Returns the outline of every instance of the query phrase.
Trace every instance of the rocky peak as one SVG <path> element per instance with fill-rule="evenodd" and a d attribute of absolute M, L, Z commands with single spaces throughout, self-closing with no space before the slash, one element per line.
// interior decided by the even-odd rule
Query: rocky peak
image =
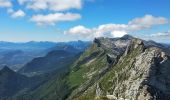
<path fill-rule="evenodd" d="M 121 37 L 121 39 L 128 40 L 134 39 L 134 37 L 130 35 L 123 35 L 125 36 Z"/>
<path fill-rule="evenodd" d="M 108 49 L 112 49 L 113 47 L 116 48 L 121 48 L 126 47 L 129 42 L 131 42 L 129 41 L 135 38 L 129 35 L 126 35 L 120 38 L 109 38 L 105 37 L 95 38 L 94 40 L 94 44 L 95 42 L 98 46 L 99 47 L 103 47 Z"/>
<path fill-rule="evenodd" d="M 117 53 L 119 55 L 123 53 L 125 53 L 123 52 L 127 49 L 126 48 L 132 39 L 133 39 L 135 38 L 129 35 L 126 35 L 120 38 L 107 38 L 103 37 L 97 38 L 94 39 L 94 43 L 97 44 L 98 47 L 100 47 L 106 51 L 109 51 L 109 53 L 113 53 L 116 54 Z"/>
<path fill-rule="evenodd" d="M 141 52 L 143 52 L 145 48 L 143 41 L 139 39 L 135 38 L 136 39 L 132 39 L 129 43 L 126 49 L 125 54 L 126 55 L 130 52 L 136 49 L 137 49 Z"/>
<path fill-rule="evenodd" d="M 112 39 L 111 38 L 101 37 L 100 38 L 96 38 L 94 39 L 94 43 L 96 43 L 98 47 L 105 47 L 109 48 L 113 46 L 114 46 L 113 43 Z"/>

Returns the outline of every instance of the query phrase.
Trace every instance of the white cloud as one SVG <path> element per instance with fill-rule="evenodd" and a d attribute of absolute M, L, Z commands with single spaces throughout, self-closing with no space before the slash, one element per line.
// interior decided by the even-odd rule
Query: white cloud
<path fill-rule="evenodd" d="M 127 34 L 125 31 L 112 31 L 111 33 L 113 37 L 121 37 Z"/>
<path fill-rule="evenodd" d="M 66 31 L 63 33 L 67 35 L 68 33 L 72 35 L 76 36 L 80 38 L 88 39 L 94 37 L 94 35 L 93 37 L 94 33 L 93 35 L 94 31 L 83 26 L 79 25 L 80 26 L 76 26 L 67 31 Z"/>
<path fill-rule="evenodd" d="M 15 12 L 13 9 L 16 9 L 15 5 L 12 4 L 14 0 L 0 0 L 0 7 L 8 7 L 7 9 L 7 13 L 13 18 L 24 17 L 26 15 L 24 11 L 30 12 L 29 11 L 31 10 L 30 16 L 32 16 L 30 20 L 37 23 L 39 25 L 54 25 L 58 22 L 67 21 L 73 21 L 81 18 L 81 15 L 77 13 L 77 14 L 72 13 L 72 9 L 76 10 L 80 10 L 82 8 L 83 2 L 94 2 L 94 0 L 16 0 L 18 2 L 17 7 L 17 8 L 21 7 L 21 10 L 19 10 Z M 46 14 L 45 16 L 43 12 L 47 13 Z"/>
<path fill-rule="evenodd" d="M 99 30 L 104 31 L 117 30 L 123 30 L 127 28 L 127 25 L 123 24 L 103 24 L 105 25 L 100 25 L 98 28 Z"/>
<path fill-rule="evenodd" d="M 8 7 L 6 8 L 11 7 L 12 7 L 12 4 L 10 0 L 0 0 L 0 7 Z"/>
<path fill-rule="evenodd" d="M 26 15 L 24 11 L 20 10 L 19 10 L 15 12 L 11 10 L 11 11 L 9 9 L 9 13 L 10 12 L 12 13 L 11 17 L 14 18 L 24 17 Z"/>
<path fill-rule="evenodd" d="M 166 36 L 170 36 L 170 30 L 169 30 L 165 32 L 161 32 L 149 35 L 152 37 L 153 37 Z"/>
<path fill-rule="evenodd" d="M 31 18 L 31 22 L 32 21 L 37 23 L 37 25 L 54 25 L 59 22 L 69 21 L 73 21 L 77 20 L 81 18 L 81 15 L 72 13 L 65 13 L 67 14 L 61 13 L 55 13 L 53 14 L 44 15 L 38 14 L 40 15 L 35 15 Z"/>
<path fill-rule="evenodd" d="M 150 15 L 145 15 L 145 16 L 140 18 L 136 18 L 132 20 L 128 23 L 128 25 L 131 31 L 132 30 L 139 30 L 143 29 L 150 28 L 155 25 L 159 25 L 166 24 L 170 23 L 170 20 L 166 18 L 162 17 L 157 17 Z"/>
<path fill-rule="evenodd" d="M 86 27 L 79 25 L 80 26 L 76 26 L 72 28 L 67 31 L 65 31 L 65 34 L 69 34 L 73 35 L 80 36 L 83 38 L 94 39 L 92 38 L 99 37 L 121 37 L 125 35 L 126 34 L 127 34 L 126 32 L 122 30 L 122 31 L 119 30 L 123 28 L 127 26 L 122 25 L 110 24 L 105 24 L 107 25 L 101 25 L 96 28 L 91 28 L 93 29 L 87 28 Z"/>
<path fill-rule="evenodd" d="M 80 36 L 82 35 L 83 37 L 86 36 L 90 39 L 94 38 L 95 37 L 103 37 L 101 36 L 108 37 L 121 37 L 130 32 L 139 31 L 141 30 L 150 28 L 156 25 L 170 24 L 170 20 L 166 18 L 162 17 L 157 17 L 150 15 L 145 15 L 145 16 L 140 18 L 136 18 L 128 22 L 130 23 L 126 24 L 107 24 L 101 25 L 97 27 L 93 28 L 87 28 L 83 26 L 76 26 L 72 28 L 67 31 L 65 31 L 65 33 L 74 35 L 78 35 Z"/>
<path fill-rule="evenodd" d="M 75 34 L 76 36 L 77 33 L 81 33 L 83 35 L 89 35 L 89 33 L 92 33 L 92 30 L 89 29 L 84 27 L 85 26 L 77 26 L 72 28 L 69 30 L 69 34 L 70 33 L 74 35 Z"/>
<path fill-rule="evenodd" d="M 26 5 L 27 8 L 35 10 L 46 10 L 59 11 L 63 11 L 73 9 L 81 9 L 82 5 L 82 0 L 18 0 L 19 4 L 24 5 Z"/>

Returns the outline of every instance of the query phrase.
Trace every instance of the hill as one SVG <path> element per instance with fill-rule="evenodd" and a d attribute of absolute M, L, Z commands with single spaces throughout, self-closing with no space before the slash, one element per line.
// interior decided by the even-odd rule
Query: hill
<path fill-rule="evenodd" d="M 11 96 L 17 93 L 17 92 L 27 87 L 28 88 L 30 84 L 30 79 L 25 76 L 19 74 L 10 69 L 6 66 L 1 70 L 0 71 L 0 99 L 3 100 L 9 99 L 9 97 L 13 97 Z"/>

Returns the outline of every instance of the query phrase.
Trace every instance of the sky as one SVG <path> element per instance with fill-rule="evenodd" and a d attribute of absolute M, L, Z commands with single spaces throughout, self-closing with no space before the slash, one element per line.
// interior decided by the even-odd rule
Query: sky
<path fill-rule="evenodd" d="M 31 41 L 52 41 L 57 42 L 81 40 L 87 41 L 92 40 L 96 37 L 109 37 L 113 38 L 116 37 L 120 37 L 127 34 L 144 39 L 149 40 L 153 40 L 159 42 L 170 43 L 170 6 L 170 0 L 0 0 L 0 41 L 22 42 Z"/>

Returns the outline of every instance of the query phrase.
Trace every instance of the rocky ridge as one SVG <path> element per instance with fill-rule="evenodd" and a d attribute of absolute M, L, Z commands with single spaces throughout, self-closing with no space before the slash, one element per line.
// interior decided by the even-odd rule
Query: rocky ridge
<path fill-rule="evenodd" d="M 134 38 L 128 43 L 130 45 L 126 46 L 126 49 L 116 64 L 112 64 L 112 66 L 107 73 L 103 74 L 103 76 L 90 87 L 80 96 L 76 99 L 83 99 L 87 98 L 92 99 L 102 99 L 125 100 L 169 100 L 170 98 L 169 94 L 170 88 L 169 82 L 170 80 L 170 75 L 167 73 L 170 73 L 170 66 L 169 68 L 170 61 L 168 53 L 165 52 L 160 48 L 153 46 L 145 46 L 144 41 L 139 39 Z"/>

